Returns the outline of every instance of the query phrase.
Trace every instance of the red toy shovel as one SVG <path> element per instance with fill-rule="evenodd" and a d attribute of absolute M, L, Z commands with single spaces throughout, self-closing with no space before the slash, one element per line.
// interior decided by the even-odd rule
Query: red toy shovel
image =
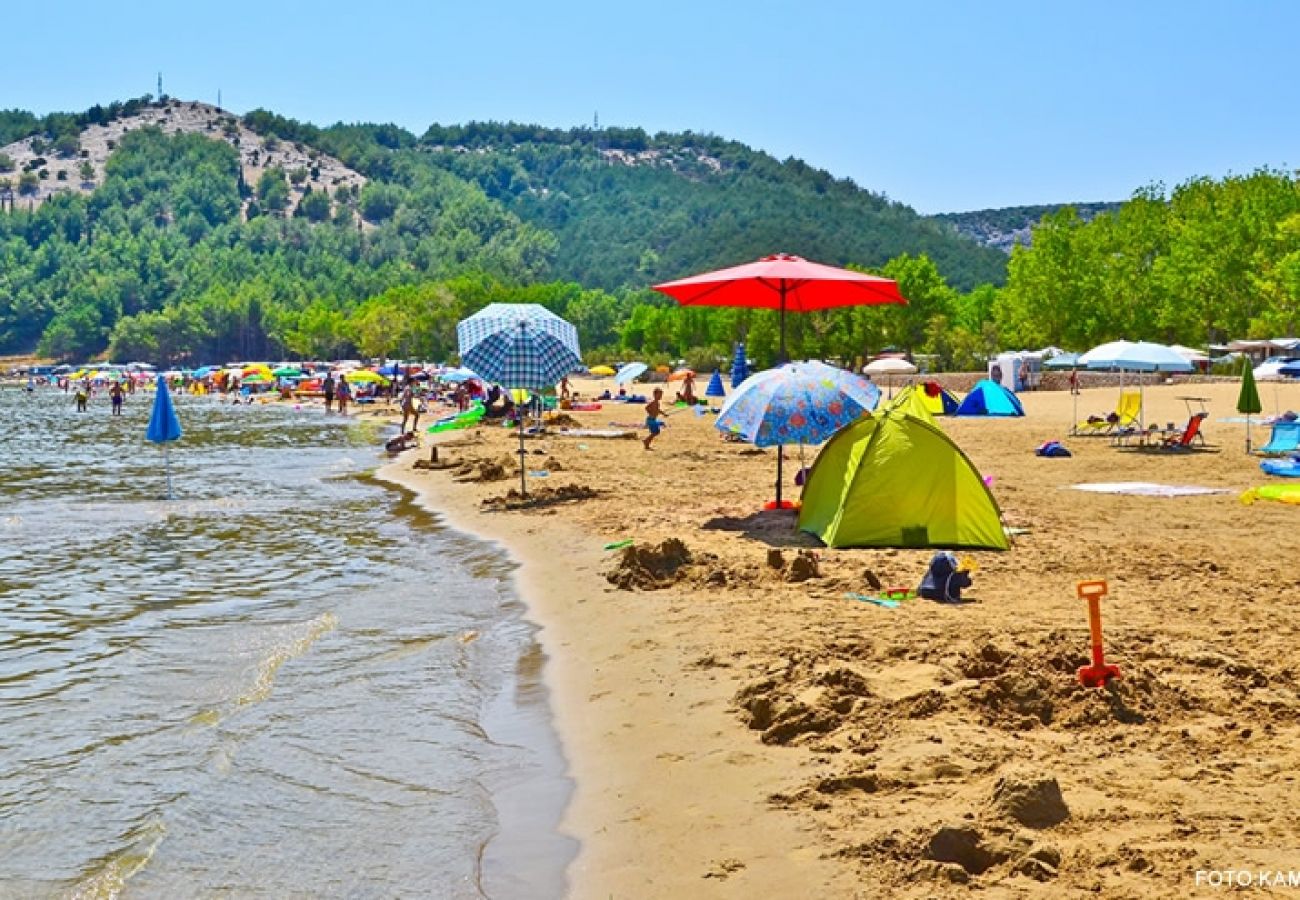
<path fill-rule="evenodd" d="M 1081 684 L 1087 687 L 1103 687 L 1112 678 L 1117 679 L 1122 677 L 1117 666 L 1106 664 L 1104 658 L 1100 604 L 1101 599 L 1108 594 L 1108 586 L 1104 580 L 1077 582 L 1077 597 L 1088 602 L 1089 621 L 1091 634 L 1091 646 L 1092 664 L 1078 668 L 1077 676 Z"/>

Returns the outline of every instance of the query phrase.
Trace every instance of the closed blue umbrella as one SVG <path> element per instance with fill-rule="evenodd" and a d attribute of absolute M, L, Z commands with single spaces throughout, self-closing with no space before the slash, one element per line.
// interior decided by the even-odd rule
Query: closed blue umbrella
<path fill-rule="evenodd" d="M 715 369 L 705 391 L 705 397 L 725 397 L 726 395 L 720 370 Z"/>
<path fill-rule="evenodd" d="M 878 404 L 880 392 L 877 386 L 849 372 L 818 362 L 795 362 L 758 373 L 745 380 L 724 405 L 715 424 L 719 430 L 742 437 L 760 447 L 793 444 L 819 444 Z M 782 506 L 782 454 L 778 451 L 776 507 Z"/>
<path fill-rule="evenodd" d="M 748 362 L 744 343 L 739 343 L 736 349 L 730 373 L 730 377 L 731 385 L 734 390 L 749 376 Z"/>
<path fill-rule="evenodd" d="M 165 379 L 160 376 L 156 380 L 156 388 L 155 399 L 146 432 L 146 440 L 163 445 L 167 484 L 167 499 L 172 500 L 172 494 L 169 458 L 167 444 L 179 440 L 183 434 Z"/>

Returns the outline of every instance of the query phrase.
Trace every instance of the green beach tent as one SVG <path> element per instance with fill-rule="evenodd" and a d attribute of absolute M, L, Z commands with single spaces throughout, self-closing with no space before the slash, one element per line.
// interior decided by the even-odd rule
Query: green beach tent
<path fill-rule="evenodd" d="M 932 423 L 894 408 L 864 416 L 837 432 L 823 447 L 804 485 L 798 528 L 819 536 L 828 547 L 869 547 L 1009 549 L 999 509 L 981 475 L 959 447 Z"/>
<path fill-rule="evenodd" d="M 922 408 L 933 417 L 949 415 L 955 415 L 961 401 L 956 395 L 936 382 L 921 382 L 909 385 L 897 393 L 889 405 L 896 408 L 902 408 L 912 411 Z"/>

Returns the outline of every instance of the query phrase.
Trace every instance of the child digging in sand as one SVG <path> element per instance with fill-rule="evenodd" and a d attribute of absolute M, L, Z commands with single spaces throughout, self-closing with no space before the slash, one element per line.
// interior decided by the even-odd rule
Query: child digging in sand
<path fill-rule="evenodd" d="M 646 450 L 652 449 L 652 443 L 662 430 L 663 423 L 658 416 L 663 415 L 662 404 L 663 390 L 657 387 L 653 392 L 653 398 L 645 405 L 646 415 L 646 424 L 649 434 L 643 441 Z"/>

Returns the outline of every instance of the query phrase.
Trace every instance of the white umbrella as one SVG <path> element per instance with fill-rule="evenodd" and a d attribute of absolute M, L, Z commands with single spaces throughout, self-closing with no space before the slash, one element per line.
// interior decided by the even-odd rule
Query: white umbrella
<path fill-rule="evenodd" d="M 1150 342 L 1115 341 L 1097 346 L 1085 353 L 1079 358 L 1078 363 L 1092 370 L 1112 370 L 1142 372 L 1191 372 L 1195 367 L 1169 346 Z M 1139 379 L 1139 391 L 1142 398 L 1142 410 L 1139 414 L 1139 425 L 1144 425 L 1144 387 Z"/>
<path fill-rule="evenodd" d="M 915 365 L 904 359 L 893 357 L 885 357 L 873 361 L 864 366 L 863 372 L 870 375 L 885 375 L 889 391 L 888 396 L 892 399 L 892 376 L 897 375 L 907 375 L 914 374 L 918 371 Z"/>
<path fill-rule="evenodd" d="M 614 377 L 615 383 L 621 385 L 629 384 L 648 370 L 648 366 L 642 362 L 631 362 L 621 367 Z"/>

